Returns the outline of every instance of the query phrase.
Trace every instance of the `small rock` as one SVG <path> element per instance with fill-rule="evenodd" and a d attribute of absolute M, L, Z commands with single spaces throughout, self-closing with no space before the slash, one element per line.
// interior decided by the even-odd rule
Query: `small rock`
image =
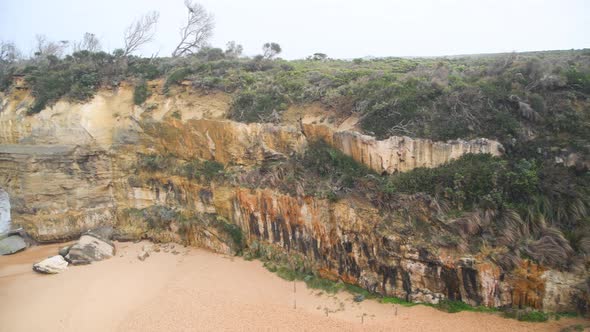
<path fill-rule="evenodd" d="M 33 265 L 33 270 L 40 273 L 49 274 L 56 274 L 61 272 L 67 269 L 68 263 L 64 258 L 64 257 L 60 255 L 56 255 L 46 259 L 40 262 Z"/>
<path fill-rule="evenodd" d="M 155 253 L 156 252 L 160 252 L 161 250 L 159 245 L 155 245 L 153 249 Z"/>
<path fill-rule="evenodd" d="M 21 236 L 17 235 L 12 235 L 0 240 L 0 255 L 6 255 L 13 254 L 20 251 L 25 249 L 28 246 Z"/>
<path fill-rule="evenodd" d="M 356 302 L 361 302 L 365 300 L 365 296 L 361 294 L 357 294 L 359 295 L 355 295 L 353 299 Z"/>
<path fill-rule="evenodd" d="M 64 257 L 66 257 L 68 254 L 70 250 L 71 246 L 67 246 L 60 248 L 58 254 Z"/>
<path fill-rule="evenodd" d="M 145 251 L 143 251 L 138 254 L 138 258 L 140 261 L 144 261 L 146 258 L 150 256 L 149 252 Z"/>
<path fill-rule="evenodd" d="M 177 255 L 181 253 L 175 250 L 174 251 L 173 249 L 172 254 Z"/>

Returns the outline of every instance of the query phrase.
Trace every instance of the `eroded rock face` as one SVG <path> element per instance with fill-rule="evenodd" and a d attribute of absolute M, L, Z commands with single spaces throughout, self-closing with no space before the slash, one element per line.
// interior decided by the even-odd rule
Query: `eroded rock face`
<path fill-rule="evenodd" d="M 434 142 L 428 139 L 416 139 L 404 136 L 404 137 L 393 136 L 384 140 L 378 140 L 373 137 L 352 131 L 337 131 L 326 125 L 303 124 L 304 131 L 308 138 L 315 139 L 321 139 L 377 172 L 389 174 L 408 171 L 418 167 L 436 167 L 469 153 L 486 153 L 498 156 L 502 154 L 503 148 L 501 144 L 495 141 L 482 138 L 470 141 L 458 140 L 443 142 Z"/>
<path fill-rule="evenodd" d="M 543 273 L 542 277 L 544 281 L 545 293 L 543 300 L 543 308 L 550 311 L 559 312 L 567 312 L 574 308 L 580 312 L 588 312 L 589 294 L 579 291 L 587 288 L 590 281 L 587 275 L 552 270 L 548 270 Z"/>
<path fill-rule="evenodd" d="M 114 206 L 110 185 L 112 180 L 111 161 L 105 151 L 69 145 L 46 145 L 0 144 L 0 182 L 13 198 L 12 206 L 13 222 L 22 227 L 37 241 L 56 241 L 76 238 L 85 230 L 98 226 L 112 224 L 112 210 Z"/>
<path fill-rule="evenodd" d="M 266 159 L 279 159 L 303 153 L 307 143 L 304 135 L 299 130 L 292 126 L 283 126 L 255 123 L 248 124 L 225 120 L 218 120 L 200 119 L 183 122 L 173 120 L 167 123 L 157 122 L 148 122 L 143 125 L 143 129 L 165 150 L 187 159 L 198 158 L 216 161 L 225 164 L 252 165 Z"/>
<path fill-rule="evenodd" d="M 309 141 L 321 139 L 379 173 L 403 172 L 418 167 L 435 167 L 467 153 L 502 154 L 502 147 L 497 142 L 486 140 L 439 142 L 401 137 L 378 140 L 351 130 L 334 130 L 329 125 L 305 123 L 285 125 L 238 123 L 222 119 L 226 110 L 198 103 L 204 99 L 198 96 L 196 108 L 176 97 L 170 100 L 149 100 L 157 107 L 149 112 L 133 105 L 131 89 L 111 93 L 101 92 L 88 104 L 70 104 L 63 101 L 33 117 L 23 116 L 30 97 L 22 96 L 3 101 L 0 117 L 0 186 L 10 194 L 13 224 L 24 227 L 37 241 L 58 241 L 76 238 L 89 229 L 112 224 L 117 240 L 153 239 L 160 241 L 178 241 L 228 254 L 234 252 L 232 239 L 211 221 L 204 221 L 187 226 L 174 221 L 163 231 L 154 231 L 141 214 L 125 213 L 130 209 L 164 206 L 204 215 L 220 216 L 243 232 L 246 244 L 262 243 L 287 253 L 301 253 L 322 277 L 358 285 L 371 291 L 408 300 L 435 303 L 443 299 L 461 300 L 473 305 L 500 306 L 527 306 L 552 310 L 573 310 L 588 302 L 582 276 L 547 270 L 527 261 L 509 276 L 491 262 L 476 256 L 463 256 L 438 250 L 426 250 L 416 238 L 401 233 L 399 225 L 366 201 L 351 198 L 335 202 L 309 197 L 295 197 L 269 189 L 252 190 L 226 184 L 202 184 L 164 172 L 150 179 L 149 183 L 131 185 L 128 180 L 135 172 L 137 153 L 171 154 L 188 160 L 198 158 L 247 167 L 304 153 Z M 107 237 L 86 235 L 65 254 L 73 263 L 85 263 L 114 256 L 114 248 Z M 182 112 L 181 121 L 170 116 L 169 112 Z M 220 107 L 227 107 L 229 100 L 224 100 Z"/>
<path fill-rule="evenodd" d="M 333 204 L 325 200 L 307 199 L 300 200 L 268 190 L 238 190 L 234 204 L 233 219 L 248 235 L 249 239 L 271 243 L 290 251 L 294 250 L 305 254 L 326 277 L 359 285 L 372 291 L 413 301 L 435 303 L 442 299 L 462 300 L 475 305 L 494 304 L 506 305 L 496 287 L 499 282 L 498 274 L 482 279 L 487 272 L 475 259 L 458 259 L 451 264 L 444 264 L 439 257 L 416 249 L 397 234 L 374 229 L 387 227 L 378 210 L 352 201 L 346 201 Z"/>

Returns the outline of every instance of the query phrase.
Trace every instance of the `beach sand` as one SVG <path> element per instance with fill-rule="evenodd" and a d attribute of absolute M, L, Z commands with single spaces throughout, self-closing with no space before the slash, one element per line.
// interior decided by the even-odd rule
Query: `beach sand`
<path fill-rule="evenodd" d="M 219 331 L 227 330 L 246 331 L 441 331 L 558 331 L 563 327 L 584 321 L 577 319 L 563 319 L 546 323 L 527 323 L 503 318 L 493 314 L 466 312 L 450 314 L 425 306 L 402 307 L 368 300 L 358 303 L 352 301 L 352 295 L 342 292 L 336 295 L 322 294 L 317 290 L 307 289 L 303 282 L 288 282 L 267 271 L 259 261 L 246 261 L 238 257 L 229 257 L 198 249 L 176 246 L 180 254 L 154 252 L 144 261 L 137 260 L 137 254 L 145 243 L 116 243 L 117 255 L 110 259 L 85 266 L 73 266 L 59 275 L 42 275 L 31 271 L 32 264 L 46 257 L 54 255 L 63 244 L 34 247 L 16 255 L 0 257 L 0 331 L 12 332 L 27 331 Z"/>

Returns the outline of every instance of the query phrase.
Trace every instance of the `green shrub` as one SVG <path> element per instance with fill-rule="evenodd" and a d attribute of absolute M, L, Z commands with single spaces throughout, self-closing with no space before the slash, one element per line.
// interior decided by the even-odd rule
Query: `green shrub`
<path fill-rule="evenodd" d="M 215 225 L 220 229 L 229 235 L 232 241 L 233 246 L 232 246 L 236 253 L 241 253 L 242 249 L 244 248 L 245 244 L 244 236 L 242 230 L 236 225 L 227 221 L 219 216 L 216 220 Z"/>
<path fill-rule="evenodd" d="M 295 270 L 289 268 L 284 266 L 280 266 L 277 268 L 275 268 L 276 274 L 283 279 L 290 281 L 298 280 L 302 280 L 305 278 L 306 274 L 302 272 Z"/>
<path fill-rule="evenodd" d="M 345 188 L 352 188 L 357 180 L 369 174 L 374 174 L 371 170 L 340 151 L 331 147 L 323 141 L 317 141 L 311 143 L 308 147 L 302 161 L 304 168 L 309 171 L 313 172 L 323 178 L 328 178 L 334 183 Z"/>
<path fill-rule="evenodd" d="M 381 303 L 398 304 L 407 307 L 409 307 L 417 305 L 418 303 L 411 302 L 395 297 L 384 297 L 381 299 Z"/>
<path fill-rule="evenodd" d="M 451 313 L 455 313 L 463 311 L 486 312 L 496 312 L 497 309 L 480 306 L 474 307 L 466 303 L 461 301 L 446 300 L 442 300 L 437 304 L 432 306 L 438 309 L 444 311 Z"/>
<path fill-rule="evenodd" d="M 586 93 L 590 93 L 590 73 L 585 73 L 580 71 L 572 65 L 566 73 L 566 77 L 568 85 L 575 89 L 582 91 Z"/>
<path fill-rule="evenodd" d="M 154 154 L 143 154 L 139 153 L 137 165 L 138 169 L 145 170 L 151 172 L 160 171 L 171 170 L 175 167 L 176 162 L 173 157 L 169 155 L 165 156 Z"/>
<path fill-rule="evenodd" d="M 41 62 L 37 65 L 33 66 L 29 66 L 24 69 L 25 78 L 31 89 L 32 94 L 35 98 L 34 102 L 27 114 L 34 114 L 39 112 L 47 106 L 55 102 L 60 98 L 67 97 L 75 101 L 84 101 L 90 99 L 95 93 L 103 81 L 116 75 L 118 69 L 113 57 L 103 52 L 91 53 L 87 51 L 80 51 L 67 56 L 63 60 L 53 56 L 48 56 L 45 62 Z"/>
<path fill-rule="evenodd" d="M 141 210 L 141 214 L 146 221 L 148 225 L 151 229 L 162 230 L 168 230 L 172 222 L 180 220 L 180 215 L 177 211 L 172 208 L 165 206 L 155 205 Z"/>
<path fill-rule="evenodd" d="M 50 103 L 55 101 L 66 94 L 70 90 L 72 83 L 68 72 L 62 71 L 54 71 L 39 69 L 27 76 L 27 81 L 32 89 L 32 94 L 35 98 L 35 100 L 31 107 L 26 113 L 30 115 L 38 113 L 44 109 Z"/>
<path fill-rule="evenodd" d="M 180 67 L 182 68 L 177 68 L 172 71 L 168 76 L 165 82 L 164 87 L 164 91 L 166 91 L 167 92 L 172 85 L 177 84 L 184 80 L 187 76 L 189 76 L 192 72 L 191 68 L 185 67 Z"/>
<path fill-rule="evenodd" d="M 149 90 L 147 84 L 145 80 L 141 80 L 135 87 L 133 97 L 135 105 L 140 105 L 144 103 L 150 95 Z"/>
<path fill-rule="evenodd" d="M 233 100 L 230 111 L 230 118 L 237 121 L 244 122 L 270 122 L 281 119 L 273 117 L 275 113 L 278 114 L 287 108 L 287 100 L 277 87 L 267 85 L 254 89 L 249 89 L 243 90 L 236 95 Z"/>
<path fill-rule="evenodd" d="M 546 322 L 549 318 L 548 314 L 541 311 L 533 310 L 510 310 L 505 312 L 504 311 L 504 316 L 508 318 L 512 318 L 516 319 L 520 321 L 535 322 Z"/>
<path fill-rule="evenodd" d="M 186 163 L 183 167 L 181 174 L 191 179 L 201 179 L 207 182 L 211 181 L 222 176 L 224 171 L 224 165 L 216 161 L 204 160 L 205 161 L 197 160 L 193 160 L 193 161 Z"/>
<path fill-rule="evenodd" d="M 303 278 L 303 280 L 309 288 L 316 289 L 321 289 L 327 293 L 334 294 L 345 288 L 344 287 L 344 284 L 340 282 L 336 282 L 329 280 L 317 277 L 313 275 L 308 275 Z"/>
<path fill-rule="evenodd" d="M 517 204 L 525 201 L 538 192 L 539 176 L 536 164 L 532 161 L 522 160 L 511 163 L 498 157 L 494 157 L 488 154 L 467 154 L 444 165 L 434 168 L 418 168 L 411 171 L 390 176 L 384 187 L 385 191 L 391 193 L 402 193 L 411 194 L 423 192 L 446 199 L 461 209 L 470 209 L 481 203 L 491 203 L 497 206 Z"/>
<path fill-rule="evenodd" d="M 142 79 L 149 80 L 155 79 L 161 75 L 161 73 L 156 63 L 151 59 L 133 57 L 129 59 L 129 66 L 128 68 L 129 74 Z"/>

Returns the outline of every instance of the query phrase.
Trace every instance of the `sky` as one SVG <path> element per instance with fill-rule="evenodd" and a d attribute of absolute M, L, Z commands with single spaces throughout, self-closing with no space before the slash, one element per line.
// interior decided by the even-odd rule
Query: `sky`
<path fill-rule="evenodd" d="M 348 59 L 367 56 L 432 56 L 542 50 L 590 48 L 590 0 L 366 0 L 358 1 L 336 0 L 199 0 L 214 15 L 216 25 L 210 45 L 225 48 L 226 43 L 233 40 L 243 45 L 245 55 L 259 55 L 264 42 L 278 42 L 283 48 L 282 58 L 291 59 L 303 58 L 317 52 L 326 53 L 329 57 Z M 154 42 L 142 48 L 137 54 L 169 56 L 179 40 L 179 30 L 186 19 L 186 10 L 181 0 L 0 0 L 0 40 L 15 42 L 25 55 L 30 55 L 35 45 L 35 35 L 43 34 L 52 40 L 80 40 L 85 31 L 99 36 L 104 51 L 111 51 L 123 45 L 123 32 L 128 25 L 142 14 L 152 10 L 160 12 L 160 18 Z"/>

